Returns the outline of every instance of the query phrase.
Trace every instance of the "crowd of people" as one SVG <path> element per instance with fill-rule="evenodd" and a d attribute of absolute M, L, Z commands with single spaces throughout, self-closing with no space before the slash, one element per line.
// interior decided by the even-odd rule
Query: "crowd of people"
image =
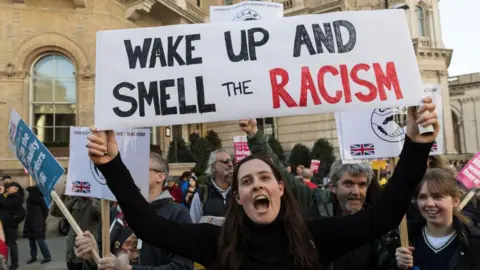
<path fill-rule="evenodd" d="M 161 156 L 150 155 L 150 197 L 145 200 L 135 187 L 134 182 L 119 153 L 113 132 L 107 131 L 106 142 L 97 130 L 89 138 L 87 145 L 91 159 L 106 178 L 107 184 L 118 200 L 117 215 L 112 224 L 120 224 L 123 232 L 130 231 L 130 236 L 116 237 L 111 229 L 112 254 L 94 263 L 92 251 L 99 251 L 101 235 L 90 231 L 76 237 L 74 250 L 76 256 L 87 261 L 86 266 L 91 269 L 188 269 L 204 267 L 208 269 L 327 269 L 331 270 L 402 269 L 417 267 L 422 270 L 469 270 L 480 269 L 479 255 L 480 250 L 479 209 L 473 199 L 464 209 L 458 209 L 465 192 L 455 179 L 456 169 L 429 156 L 431 147 L 438 133 L 439 126 L 432 100 L 426 97 L 424 106 L 416 113 L 410 107 L 407 122 L 407 134 L 401 155 L 388 182 L 381 187 L 371 167 L 362 163 L 348 164 L 337 161 L 331 167 L 327 181 L 333 188 L 325 189 L 311 184 L 312 174 L 307 168 L 300 168 L 298 173 L 293 173 L 282 163 L 269 146 L 253 119 L 239 121 L 239 128 L 246 133 L 251 155 L 234 165 L 230 154 L 222 149 L 214 151 L 209 157 L 205 185 L 198 185 L 194 174 L 186 172 L 177 183 L 165 183 L 169 173 L 168 164 Z M 409 246 L 401 246 L 398 226 L 405 214 L 408 220 Z M 433 125 L 435 131 L 430 134 L 419 134 L 418 125 Z"/>
<path fill-rule="evenodd" d="M 228 151 L 219 149 L 211 153 L 208 159 L 205 181 L 201 185 L 193 171 L 185 171 L 177 181 L 171 181 L 169 164 L 161 155 L 151 151 L 149 165 L 149 191 L 147 199 L 141 195 L 119 153 L 114 133 L 108 130 L 105 137 L 94 129 L 87 142 L 90 158 L 105 177 L 108 186 L 119 202 L 111 204 L 110 217 L 110 255 L 96 261 L 92 252 L 102 254 L 102 226 L 99 200 L 85 197 L 63 197 L 66 206 L 85 234 L 79 236 L 69 229 L 66 241 L 66 266 L 68 270 L 108 269 L 112 270 L 236 269 L 389 270 L 417 268 L 421 270 L 480 270 L 480 204 L 475 196 L 466 206 L 460 209 L 460 203 L 468 190 L 455 180 L 460 164 L 450 164 L 438 156 L 428 156 L 439 131 L 439 123 L 431 99 L 427 97 L 418 112 L 411 108 L 408 113 L 406 138 L 400 158 L 383 184 L 368 164 L 335 161 L 324 178 L 316 180 L 311 169 L 300 166 L 294 168 L 281 162 L 257 127 L 255 119 L 239 120 L 239 127 L 247 136 L 251 155 L 235 163 Z M 37 187 L 29 187 L 26 211 L 23 207 L 24 190 L 16 183 L 7 178 L 0 188 L 0 243 L 0 269 L 8 258 L 4 251 L 9 246 L 11 269 L 18 269 L 18 252 L 16 244 L 18 224 L 25 219 L 24 236 L 29 238 L 31 258 L 27 263 L 35 263 L 37 259 L 37 244 L 43 257 L 42 264 L 52 260 L 45 239 L 45 220 L 49 211 Z M 398 226 L 405 215 L 408 223 L 408 246 L 402 246 Z M 434 133 L 420 134 L 418 125 L 434 127 Z M 53 205 L 51 212 L 53 216 L 64 217 L 57 205 Z"/>

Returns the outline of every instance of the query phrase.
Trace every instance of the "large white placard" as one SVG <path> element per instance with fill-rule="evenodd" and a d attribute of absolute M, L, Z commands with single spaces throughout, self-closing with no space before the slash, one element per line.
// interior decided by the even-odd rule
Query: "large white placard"
<path fill-rule="evenodd" d="M 262 20 L 268 19 L 283 18 L 283 4 L 279 3 L 272 2 L 250 1 L 245 1 L 233 5 L 223 6 L 210 6 L 210 23 L 226 22 L 239 21 Z"/>
<path fill-rule="evenodd" d="M 416 105 L 420 103 L 421 93 L 413 89 L 421 89 L 421 80 L 403 9 L 379 11 L 359 11 L 300 16 L 269 20 L 168 26 L 162 27 L 101 31 L 97 33 L 97 51 L 95 106 L 95 127 L 102 129 L 137 127 L 222 121 L 246 118 L 271 117 L 312 114 L 356 109 Z"/>
<path fill-rule="evenodd" d="M 405 137 L 407 107 L 396 107 L 384 109 L 372 109 L 335 113 L 341 156 L 342 160 L 358 160 L 395 157 L 399 156 L 402 149 Z M 423 96 L 431 96 L 433 101 L 436 105 L 436 110 L 440 124 L 440 131 L 436 141 L 432 148 L 431 155 L 440 155 L 444 153 L 443 114 L 442 98 L 440 85 L 423 84 Z"/>
<path fill-rule="evenodd" d="M 88 156 L 88 150 L 85 146 L 87 142 L 87 136 L 91 133 L 88 127 L 70 127 L 70 153 L 69 160 L 68 175 L 65 194 L 75 196 L 80 196 L 98 198 L 112 201 L 116 201 L 116 199 L 106 184 L 105 178 L 92 162 Z M 115 131 L 119 149 L 122 159 L 129 170 L 137 186 L 144 197 L 147 198 L 149 189 L 149 162 L 150 140 L 150 129 L 119 129 Z"/>

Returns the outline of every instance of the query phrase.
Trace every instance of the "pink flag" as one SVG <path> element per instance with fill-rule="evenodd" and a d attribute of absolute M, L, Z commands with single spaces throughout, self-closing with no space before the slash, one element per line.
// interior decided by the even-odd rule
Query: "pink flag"
<path fill-rule="evenodd" d="M 319 160 L 312 159 L 311 162 L 310 166 L 310 170 L 316 174 L 317 172 L 318 174 L 318 170 L 321 163 L 321 161 Z"/>
<path fill-rule="evenodd" d="M 468 162 L 458 174 L 457 176 L 457 180 L 459 181 L 469 189 L 476 188 L 480 188 L 480 152 L 479 152 Z"/>
<path fill-rule="evenodd" d="M 245 136 L 234 136 L 234 147 L 235 157 L 235 161 L 238 162 L 247 156 L 251 155 L 250 154 L 250 151 L 248 145 L 247 137 Z"/>

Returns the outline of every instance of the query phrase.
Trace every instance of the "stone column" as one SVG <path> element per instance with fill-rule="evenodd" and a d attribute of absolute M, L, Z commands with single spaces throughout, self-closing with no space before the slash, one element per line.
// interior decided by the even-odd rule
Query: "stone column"
<path fill-rule="evenodd" d="M 447 154 L 457 154 L 454 144 L 453 128 L 449 93 L 448 82 L 447 78 L 448 74 L 447 70 L 443 70 L 441 71 L 437 71 L 437 73 L 442 91 L 443 120 L 443 123 L 439 123 L 443 125 L 444 134 L 445 152 Z"/>

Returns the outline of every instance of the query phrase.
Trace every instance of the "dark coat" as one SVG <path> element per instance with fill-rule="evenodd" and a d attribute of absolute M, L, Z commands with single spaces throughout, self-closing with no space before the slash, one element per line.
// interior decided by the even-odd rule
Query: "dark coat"
<path fill-rule="evenodd" d="M 40 239 L 45 239 L 46 223 L 46 219 L 48 215 L 48 209 L 45 201 L 39 189 L 35 186 L 27 188 L 29 195 L 26 201 L 27 214 L 26 219 L 24 224 L 23 237 L 27 238 Z"/>
<path fill-rule="evenodd" d="M 460 242 L 460 244 L 450 261 L 448 268 L 450 270 L 476 270 L 480 269 L 480 259 L 477 254 L 480 254 L 480 230 L 472 226 L 461 223 L 458 218 L 454 217 L 454 227 Z M 420 220 L 409 223 L 409 240 L 411 246 L 415 247 L 419 237 L 423 237 L 421 231 L 426 224 L 425 219 Z"/>
<path fill-rule="evenodd" d="M 23 207 L 24 197 L 23 190 L 18 189 L 20 190 L 13 194 L 8 195 L 2 194 L 0 196 L 0 218 L 2 222 L 5 229 L 8 228 L 17 229 L 19 224 L 25 216 L 25 210 Z"/>

